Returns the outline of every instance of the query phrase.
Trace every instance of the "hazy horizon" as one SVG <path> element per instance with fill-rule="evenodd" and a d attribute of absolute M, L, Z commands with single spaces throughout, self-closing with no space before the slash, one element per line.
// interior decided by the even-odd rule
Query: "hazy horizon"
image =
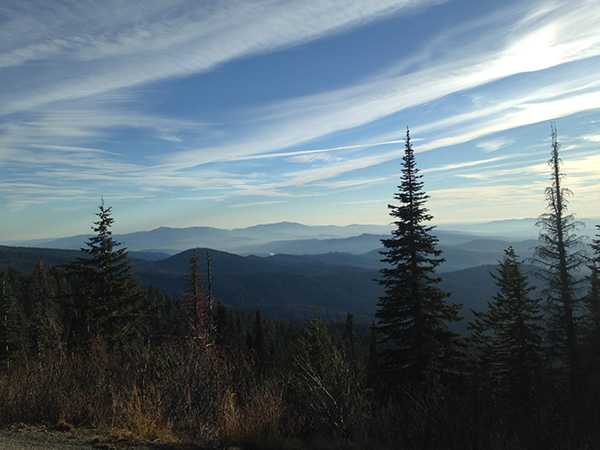
<path fill-rule="evenodd" d="M 494 221 L 478 222 L 458 222 L 436 223 L 435 219 L 429 224 L 434 226 L 434 236 L 437 230 L 444 233 L 455 232 L 482 236 L 527 239 L 537 237 L 539 230 L 535 225 L 537 218 L 530 217 L 518 219 L 506 219 Z M 115 236 L 121 236 L 139 233 L 147 233 L 161 229 L 182 230 L 196 228 L 210 228 L 225 231 L 233 231 L 244 230 L 259 227 L 268 227 L 286 224 L 299 225 L 311 228 L 337 228 L 339 233 L 343 228 L 361 227 L 385 230 L 391 230 L 395 227 L 392 223 L 384 224 L 349 224 L 345 225 L 317 224 L 312 225 L 293 221 L 280 221 L 282 222 L 262 223 L 253 224 L 247 227 L 232 227 L 228 228 L 197 225 L 186 227 L 177 227 L 161 226 L 149 229 L 141 229 L 128 232 L 122 232 L 116 227 L 111 230 Z M 50 236 L 28 239 L 0 240 L 0 245 L 7 245 L 48 242 L 69 238 L 90 236 L 94 235 L 90 227 L 88 232 L 80 233 L 73 235 L 64 235 Z M 587 226 L 578 231 L 579 235 L 594 237 L 598 232 L 595 226 L 600 224 L 600 218 L 575 218 Z M 357 234 L 350 234 L 347 236 L 354 236 Z M 297 238 L 302 240 L 302 235 Z"/>

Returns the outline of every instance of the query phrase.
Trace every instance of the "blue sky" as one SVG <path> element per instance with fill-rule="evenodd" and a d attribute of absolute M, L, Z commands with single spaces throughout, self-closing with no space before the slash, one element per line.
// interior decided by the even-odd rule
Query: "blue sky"
<path fill-rule="evenodd" d="M 550 121 L 556 121 L 567 186 L 571 188 L 570 211 L 581 217 L 600 218 L 600 0 L 464 1 L 418 0 L 194 1 L 5 1 L 0 5 L 0 241 L 87 234 L 102 195 L 113 210 L 117 234 L 161 227 L 211 226 L 233 228 L 282 221 L 316 224 L 389 223 L 387 204 L 391 202 L 398 182 L 405 130 L 409 125 L 435 224 L 534 217 L 544 212 L 550 150 Z"/>

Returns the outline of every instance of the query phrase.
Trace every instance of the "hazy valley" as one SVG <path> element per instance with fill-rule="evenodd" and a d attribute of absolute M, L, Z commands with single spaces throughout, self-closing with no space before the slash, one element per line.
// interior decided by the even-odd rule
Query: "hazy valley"
<path fill-rule="evenodd" d="M 298 320 L 312 316 L 315 306 L 324 320 L 342 321 L 348 312 L 354 313 L 358 322 L 369 323 L 373 318 L 381 288 L 375 280 L 379 279 L 381 239 L 388 237 L 391 227 L 358 225 L 344 227 L 326 226 L 310 226 L 285 222 L 232 230 L 204 227 L 182 228 L 164 228 L 115 236 L 116 240 L 129 249 L 134 262 L 134 272 L 143 287 L 152 286 L 168 294 L 181 295 L 185 290 L 185 279 L 191 255 L 197 251 L 206 273 L 206 253 L 211 255 L 213 295 L 216 299 L 233 308 L 250 313 L 259 308 L 265 317 L 288 320 Z M 442 229 L 435 229 L 445 261 L 438 270 L 443 279 L 441 288 L 452 293 L 450 301 L 464 304 L 463 313 L 470 318 L 470 308 L 482 309 L 495 292 L 496 287 L 489 273 L 503 255 L 505 249 L 512 245 L 523 260 L 530 258 L 537 243 L 532 219 L 460 227 L 469 231 Z M 69 263 L 78 256 L 88 236 L 75 236 L 52 240 L 19 242 L 9 246 L 0 246 L 0 270 L 13 264 L 25 272 L 30 272 L 39 258 L 52 265 Z"/>

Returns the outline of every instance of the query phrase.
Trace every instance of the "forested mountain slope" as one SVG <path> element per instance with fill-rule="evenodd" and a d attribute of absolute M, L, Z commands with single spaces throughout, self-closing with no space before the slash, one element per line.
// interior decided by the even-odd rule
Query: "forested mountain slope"
<path fill-rule="evenodd" d="M 269 257 L 243 256 L 209 249 L 196 249 L 186 251 L 158 261 L 153 261 L 133 258 L 134 273 L 144 287 L 152 286 L 166 293 L 181 295 L 186 290 L 185 281 L 190 259 L 194 251 L 199 255 L 206 284 L 207 271 L 206 254 L 210 252 L 212 275 L 213 296 L 232 308 L 253 313 L 259 308 L 265 317 L 289 320 L 297 320 L 312 316 L 315 306 L 324 320 L 342 321 L 348 312 L 355 314 L 357 322 L 371 323 L 382 289 L 376 281 L 379 277 L 380 257 L 377 251 L 362 255 L 331 253 L 319 255 L 274 255 Z M 444 290 L 452 292 L 451 300 L 465 304 L 464 313 L 469 315 L 469 308 L 481 308 L 494 292 L 495 286 L 489 272 L 494 266 L 486 265 L 442 273 Z M 39 258 L 52 265 L 68 264 L 81 255 L 80 251 L 0 246 L 0 271 L 13 265 L 23 272 L 30 272 Z"/>

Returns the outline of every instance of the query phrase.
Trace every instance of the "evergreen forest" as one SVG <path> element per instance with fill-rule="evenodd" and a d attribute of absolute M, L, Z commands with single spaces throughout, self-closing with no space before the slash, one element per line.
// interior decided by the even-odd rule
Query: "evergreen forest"
<path fill-rule="evenodd" d="M 441 286 L 442 276 L 436 270 L 444 260 L 427 203 L 425 182 L 417 164 L 409 129 L 406 133 L 399 183 L 388 210 L 394 226 L 391 235 L 382 241 L 381 261 L 385 264 L 376 281 L 382 292 L 371 324 L 358 323 L 352 313 L 336 323 L 322 320 L 318 307 L 303 321 L 275 320 L 229 308 L 214 295 L 210 253 L 192 252 L 180 296 L 139 284 L 128 250 L 110 232 L 115 219 L 102 198 L 92 225 L 93 234 L 80 254 L 65 264 L 38 260 L 30 272 L 14 266 L 0 271 L 0 427 L 17 422 L 42 423 L 68 430 L 86 427 L 100 429 L 129 444 L 148 441 L 158 448 L 331 449 L 592 449 L 600 446 L 600 229 L 587 249 L 574 213 L 568 210 L 569 191 L 562 165 L 556 127 L 552 124 L 548 187 L 540 200 L 539 239 L 533 258 L 521 259 L 513 247 L 506 248 L 495 269 L 486 275 L 497 286 L 494 297 L 480 300 L 486 307 L 468 314 Z"/>

